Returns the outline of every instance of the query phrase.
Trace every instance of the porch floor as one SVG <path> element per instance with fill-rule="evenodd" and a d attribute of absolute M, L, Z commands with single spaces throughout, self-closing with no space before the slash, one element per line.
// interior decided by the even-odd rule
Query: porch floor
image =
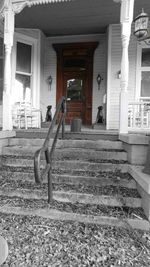
<path fill-rule="evenodd" d="M 111 135 L 115 134 L 115 135 L 119 133 L 119 131 L 117 130 L 107 130 L 106 127 L 97 126 L 96 128 L 93 128 L 93 126 L 86 126 L 82 125 L 81 130 L 81 132 L 86 133 L 86 132 L 89 133 L 96 133 L 101 134 L 99 133 L 106 134 L 113 134 Z M 21 129 L 13 129 L 18 132 L 18 131 L 35 132 L 46 132 L 48 131 L 48 127 L 43 127 L 41 128 L 28 128 L 27 130 L 23 128 Z M 71 132 L 71 129 L 70 125 L 65 125 L 65 131 L 67 132 Z M 55 131 L 57 126 L 55 126 L 54 131 Z"/>

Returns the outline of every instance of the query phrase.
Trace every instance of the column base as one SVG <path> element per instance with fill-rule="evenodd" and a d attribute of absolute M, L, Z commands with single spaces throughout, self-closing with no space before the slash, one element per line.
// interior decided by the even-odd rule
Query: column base
<path fill-rule="evenodd" d="M 122 134 L 127 134 L 128 132 L 128 92 L 126 91 L 121 91 L 120 96 L 120 111 L 119 126 L 119 133 Z"/>
<path fill-rule="evenodd" d="M 8 94 L 4 92 L 3 93 L 3 116 L 2 127 L 4 131 L 7 130 L 11 130 L 13 129 L 12 118 L 12 111 L 11 98 L 10 94 Z"/>

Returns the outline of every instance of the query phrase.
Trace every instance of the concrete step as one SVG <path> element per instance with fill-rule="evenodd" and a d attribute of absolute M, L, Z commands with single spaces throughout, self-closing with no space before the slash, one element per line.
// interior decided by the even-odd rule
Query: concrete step
<path fill-rule="evenodd" d="M 54 158 L 57 159 L 70 159 L 68 160 L 74 159 L 95 161 L 106 160 L 112 160 L 123 161 L 127 161 L 127 153 L 123 151 L 115 150 L 97 150 L 91 149 L 71 148 L 59 148 L 61 149 L 56 149 L 54 153 Z M 3 150 L 3 155 L 10 155 L 24 157 L 33 157 L 38 148 L 39 147 L 25 146 L 26 147 L 18 146 L 14 146 L 10 147 L 4 147 Z M 45 158 L 44 152 L 43 154 L 43 158 Z"/>
<path fill-rule="evenodd" d="M 105 140 L 118 141 L 118 133 L 117 133 L 114 131 L 104 131 L 106 130 L 100 131 L 96 131 L 98 132 L 91 130 L 92 131 L 86 130 L 88 131 L 83 131 L 79 133 L 72 133 L 69 131 L 65 133 L 65 137 L 64 139 L 83 140 Z M 28 130 L 17 130 L 16 133 L 16 137 L 19 138 L 38 138 L 45 139 L 47 135 L 47 129 L 30 129 Z M 59 135 L 59 138 L 61 138 L 61 132 Z M 54 136 L 54 134 L 52 134 L 52 139 Z"/>
<path fill-rule="evenodd" d="M 128 207 L 137 208 L 141 207 L 141 198 L 139 197 L 134 197 L 136 198 L 130 197 L 122 197 L 122 195 L 113 196 L 107 195 L 97 195 L 85 193 L 78 193 L 70 191 L 53 191 L 53 199 L 59 202 L 72 203 L 92 204 L 97 205 L 102 205 L 114 207 L 123 207 L 127 206 Z M 3 187 L 3 190 L 0 190 L 0 196 L 7 196 L 12 198 L 15 197 L 23 199 L 30 199 L 41 200 L 39 199 L 47 200 L 47 192 L 44 192 L 40 190 L 32 190 L 34 189 L 29 190 L 25 188 L 21 189 L 18 189 L 18 187 L 15 191 L 14 188 L 8 188 L 5 191 Z"/>
<path fill-rule="evenodd" d="M 118 227 L 133 227 L 137 229 L 149 229 L 149 223 L 148 223 L 141 207 L 141 199 L 137 192 L 135 189 L 135 184 L 130 184 L 132 188 L 123 187 L 123 183 L 129 183 L 134 181 L 128 175 L 120 172 L 120 179 L 117 184 L 114 180 L 111 173 L 109 178 L 104 177 L 96 178 L 96 186 L 91 183 L 93 177 L 86 177 L 88 182 L 81 184 L 80 181 L 80 177 L 78 176 L 78 182 L 72 185 L 72 180 L 77 178 L 77 177 L 64 176 L 66 182 L 60 183 L 60 177 L 56 174 L 54 174 L 53 179 L 59 183 L 52 184 L 54 189 L 53 194 L 54 199 L 51 204 L 47 204 L 47 184 L 38 185 L 31 181 L 30 180 L 32 174 L 32 168 L 29 173 L 29 177 L 24 180 L 23 172 L 18 172 L 21 177 L 9 176 L 7 169 L 2 172 L 6 172 L 4 176 L 0 175 L 0 198 L 1 206 L 0 211 L 7 214 L 11 213 L 14 214 L 30 216 L 32 211 L 32 215 L 48 218 L 55 219 L 71 220 L 95 224 L 106 225 L 114 225 Z M 9 172 L 15 175 L 17 172 L 13 172 L 13 168 L 10 172 L 10 167 Z M 111 181 L 110 184 L 105 183 L 106 179 Z M 69 180 L 69 184 L 66 184 L 67 180 Z M 117 177 L 115 173 L 113 177 Z M 104 185 L 101 185 L 103 181 Z"/>
<path fill-rule="evenodd" d="M 113 150 L 123 150 L 122 142 L 120 141 L 99 140 L 95 141 L 91 140 L 61 140 L 59 139 L 58 138 L 56 147 L 59 148 L 81 148 L 99 150 L 108 150 L 106 149 Z M 43 144 L 45 140 L 46 139 L 33 138 L 35 139 L 16 138 L 13 138 L 9 139 L 9 146 L 33 146 L 41 147 Z M 50 139 L 49 145 L 51 146 L 53 139 Z"/>
<path fill-rule="evenodd" d="M 82 184 L 84 185 L 99 186 L 113 186 L 113 185 L 126 188 L 135 189 L 136 189 L 136 184 L 135 180 L 130 177 L 127 173 L 104 173 L 102 172 L 97 174 L 95 171 L 92 176 L 88 176 L 87 177 L 88 173 L 83 176 L 84 175 L 74 175 L 70 173 L 61 174 L 53 173 L 52 174 L 52 179 L 54 183 L 77 184 L 76 185 Z M 35 181 L 33 170 L 32 169 L 29 173 L 28 171 L 23 169 L 19 171 L 15 170 L 9 168 L 5 170 L 0 170 L 0 180 L 1 182 L 4 178 L 6 182 L 9 178 L 10 181 L 10 179 L 15 181 L 16 180 L 31 181 L 29 182 L 34 183 Z M 47 178 L 46 176 L 43 182 L 43 183 L 47 183 Z"/>
<path fill-rule="evenodd" d="M 8 214 L 13 214 L 21 216 L 31 217 L 31 216 L 36 218 L 38 215 L 38 217 L 50 219 L 60 221 L 71 221 L 83 223 L 88 224 L 93 224 L 106 226 L 127 228 L 128 229 L 133 229 L 131 228 L 138 229 L 148 231 L 150 230 L 150 226 L 149 222 L 145 219 L 129 218 L 124 218 L 109 216 L 96 215 L 96 216 L 92 215 L 69 212 L 61 211 L 55 209 L 47 208 L 29 208 L 25 206 L 24 207 L 16 206 L 15 207 L 10 205 L 11 204 L 7 204 L 1 207 L 1 213 Z M 10 199 L 7 200 L 10 202 Z"/>
<path fill-rule="evenodd" d="M 37 190 L 38 186 L 32 187 L 29 184 L 25 186 L 16 184 L 12 188 L 7 184 L 2 184 L 0 192 L 1 212 L 8 214 L 14 214 L 28 216 L 37 216 L 59 220 L 70 220 L 88 223 L 113 226 L 126 228 L 133 227 L 137 229 L 148 230 L 150 229 L 150 225 L 145 216 L 141 207 L 141 199 L 136 195 L 133 197 L 123 197 L 121 196 L 98 195 L 75 193 L 73 191 L 54 191 L 54 199 L 49 205 L 47 202 L 46 190 L 43 194 L 42 189 L 38 189 Z M 18 189 L 14 189 L 15 186 Z"/>
<path fill-rule="evenodd" d="M 57 171 L 61 170 L 68 171 L 68 170 L 73 172 L 77 170 L 82 172 L 89 171 L 99 172 L 100 171 L 110 171 L 114 172 L 117 170 L 123 172 L 128 172 L 128 167 L 129 165 L 125 163 L 121 163 L 117 162 L 116 163 L 108 162 L 98 162 L 100 163 L 84 161 L 74 160 L 55 160 L 57 161 L 53 161 L 52 166 L 53 166 L 53 170 L 57 170 Z M 8 156 L 4 157 L 3 155 L 2 160 L 2 164 L 3 166 L 20 167 L 33 168 L 34 164 L 33 159 L 29 158 L 23 158 L 11 156 Z M 41 160 L 41 168 L 44 168 L 45 166 L 45 161 L 43 160 Z"/>
<path fill-rule="evenodd" d="M 112 206 L 120 206 L 137 207 L 141 207 L 141 199 L 136 189 L 131 189 L 117 186 L 119 184 L 115 184 L 107 186 L 100 186 L 81 184 L 53 183 L 53 196 L 55 200 L 62 202 L 80 203 L 91 204 L 103 205 Z M 0 195 L 3 196 L 16 197 L 28 199 L 47 199 L 47 184 L 41 184 L 41 185 L 28 181 L 24 181 L 23 179 L 19 180 L 10 180 L 9 178 L 5 179 L 0 178 Z"/>

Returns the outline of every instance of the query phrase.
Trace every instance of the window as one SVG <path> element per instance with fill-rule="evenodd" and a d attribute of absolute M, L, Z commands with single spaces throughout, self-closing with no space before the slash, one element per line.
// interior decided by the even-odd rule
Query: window
<path fill-rule="evenodd" d="M 144 48 L 142 49 L 141 62 L 141 97 L 150 97 L 150 48 Z"/>
<path fill-rule="evenodd" d="M 3 92 L 3 79 L 4 73 L 3 69 L 4 59 L 4 48 L 3 39 L 4 38 L 0 37 L 0 103 L 2 102 Z"/>
<path fill-rule="evenodd" d="M 138 98 L 150 98 L 150 48 L 147 46 L 143 45 L 139 45 L 138 50 L 138 63 L 137 76 L 137 80 Z"/>
<path fill-rule="evenodd" d="M 31 45 L 20 42 L 17 42 L 16 47 L 16 65 L 15 84 L 15 90 L 14 94 L 15 98 L 15 102 L 20 101 L 32 102 L 31 101 L 31 91 L 32 71 L 32 64 L 31 66 L 32 58 L 32 47 Z"/>
<path fill-rule="evenodd" d="M 83 81 L 82 79 L 75 79 L 77 78 L 73 79 L 75 78 L 67 80 L 67 98 L 69 98 L 71 100 L 81 100 L 82 98 Z"/>

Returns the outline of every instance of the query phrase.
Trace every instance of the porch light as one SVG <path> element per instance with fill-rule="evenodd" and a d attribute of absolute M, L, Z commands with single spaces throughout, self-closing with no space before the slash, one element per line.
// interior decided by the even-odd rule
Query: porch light
<path fill-rule="evenodd" d="M 98 90 L 100 90 L 100 86 L 101 82 L 103 79 L 100 74 L 98 74 L 96 79 L 97 81 L 98 86 Z"/>
<path fill-rule="evenodd" d="M 51 75 L 50 75 L 47 80 L 47 81 L 49 85 L 49 89 L 51 90 L 51 87 L 53 79 Z"/>
<path fill-rule="evenodd" d="M 146 39 L 150 39 L 150 35 L 148 35 L 148 27 L 149 19 L 148 14 L 144 12 L 144 10 L 143 8 L 141 14 L 138 15 L 134 20 L 135 25 L 134 34 L 140 42 L 141 40 L 145 41 Z"/>

